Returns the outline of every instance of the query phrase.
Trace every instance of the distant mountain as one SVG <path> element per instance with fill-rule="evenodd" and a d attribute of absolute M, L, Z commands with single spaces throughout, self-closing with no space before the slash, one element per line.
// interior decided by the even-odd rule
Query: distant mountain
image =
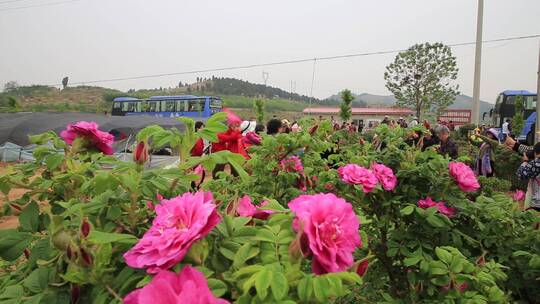
<path fill-rule="evenodd" d="M 289 99 L 297 101 L 308 102 L 311 100 L 315 103 L 321 103 L 322 101 L 316 98 L 311 98 L 305 95 L 301 95 L 285 91 L 279 88 L 269 86 L 261 84 L 257 84 L 242 80 L 233 78 L 221 78 L 212 76 L 212 78 L 204 79 L 205 78 L 200 79 L 197 83 L 190 85 L 190 88 L 196 87 L 218 95 L 222 94 L 225 95 L 237 95 L 249 97 L 262 97 L 270 99 L 277 98 Z"/>
<path fill-rule="evenodd" d="M 353 103 L 364 104 L 369 107 L 391 107 L 395 105 L 396 101 L 395 97 L 392 95 L 377 95 L 366 93 L 360 94 L 352 94 L 356 97 Z M 465 95 L 461 94 L 456 97 L 454 103 L 448 108 L 455 109 L 472 109 L 472 97 Z M 492 108 L 493 108 L 493 104 L 484 101 L 480 101 L 480 113 L 487 112 Z M 339 95 L 333 95 L 324 100 L 328 103 L 339 104 L 341 101 Z"/>

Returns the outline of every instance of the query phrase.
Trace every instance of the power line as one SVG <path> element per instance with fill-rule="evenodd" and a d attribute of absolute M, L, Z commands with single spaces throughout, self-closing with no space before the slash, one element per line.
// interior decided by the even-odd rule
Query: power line
<path fill-rule="evenodd" d="M 0 4 L 12 3 L 16 2 L 29 1 L 33 1 L 31 0 L 10 0 L 6 1 L 0 1 Z"/>
<path fill-rule="evenodd" d="M 356 53 L 340 55 L 292 60 L 281 61 L 265 63 L 243 65 L 217 68 L 196 70 L 180 72 L 167 73 L 146 75 L 127 77 L 105 79 L 71 83 L 71 85 L 76 85 L 96 83 L 111 82 L 130 80 L 134 80 L 152 78 L 193 74 L 215 72 L 231 70 L 249 69 L 258 67 L 262 67 L 293 64 L 308 62 L 313 62 L 327 60 L 331 60 L 367 56 L 389 54 L 405 51 L 408 49 L 398 49 L 396 50 L 380 51 L 372 52 Z M 502 38 L 482 41 L 482 43 L 490 43 L 506 41 L 511 41 L 535 38 L 540 37 L 540 33 L 535 35 L 530 35 Z M 470 45 L 474 45 L 476 42 L 462 42 L 464 43 L 450 44 L 447 46 L 454 47 Z M 51 86 L 58 86 L 61 84 L 55 84 Z"/>
<path fill-rule="evenodd" d="M 19 7 L 9 8 L 0 9 L 0 12 L 5 11 L 18 10 L 32 8 L 41 7 L 52 6 L 70 3 L 74 2 L 83 1 L 81 0 L 68 0 L 66 1 L 62 1 L 46 3 L 33 5 Z M 10 0 L 14 2 L 19 1 L 24 1 L 22 0 Z"/>

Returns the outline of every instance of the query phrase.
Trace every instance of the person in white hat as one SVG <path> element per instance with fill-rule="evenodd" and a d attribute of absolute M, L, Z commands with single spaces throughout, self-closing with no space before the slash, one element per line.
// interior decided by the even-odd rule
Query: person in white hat
<path fill-rule="evenodd" d="M 418 118 L 415 116 L 414 116 L 409 124 L 409 127 L 413 127 L 418 125 Z"/>

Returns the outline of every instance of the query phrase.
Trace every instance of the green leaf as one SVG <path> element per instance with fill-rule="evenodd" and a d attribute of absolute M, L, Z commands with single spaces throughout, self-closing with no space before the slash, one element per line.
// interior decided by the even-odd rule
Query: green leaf
<path fill-rule="evenodd" d="M 339 272 L 328 274 L 326 275 L 331 275 L 331 276 L 339 278 L 344 281 L 350 284 L 358 284 L 358 285 L 362 284 L 362 277 L 360 277 L 357 273 L 353 272 L 349 272 L 343 271 L 344 272 Z"/>
<path fill-rule="evenodd" d="M 60 166 L 64 160 L 64 155 L 59 153 L 55 153 L 57 154 L 52 154 L 45 157 L 45 163 L 49 170 L 54 170 Z"/>
<path fill-rule="evenodd" d="M 28 261 L 28 268 L 31 269 L 36 265 L 37 260 L 49 260 L 50 256 L 52 250 L 50 242 L 50 238 L 44 238 L 35 243 L 35 244 L 30 251 L 30 253 Z"/>
<path fill-rule="evenodd" d="M 251 243 L 247 243 L 243 245 L 242 245 L 234 257 L 233 263 L 233 267 L 238 268 L 239 268 L 245 264 L 248 260 L 256 256 L 259 252 L 259 248 L 257 247 L 252 247 Z"/>
<path fill-rule="evenodd" d="M 458 273 L 462 272 L 463 268 L 463 263 L 460 257 L 456 256 L 454 256 L 450 265 L 450 270 L 454 273 Z"/>
<path fill-rule="evenodd" d="M 0 257 L 7 261 L 13 261 L 20 257 L 24 250 L 30 245 L 31 239 L 31 234 L 26 232 L 21 232 L 14 230 L 0 230 Z"/>
<path fill-rule="evenodd" d="M 19 220 L 20 226 L 22 231 L 33 232 L 37 232 L 39 225 L 39 207 L 33 200 L 21 213 L 19 216 Z"/>
<path fill-rule="evenodd" d="M 437 228 L 441 228 L 445 226 L 445 225 L 444 221 L 440 219 L 437 215 L 431 215 L 426 218 L 427 222 L 432 226 Z"/>
<path fill-rule="evenodd" d="M 111 233 L 103 232 L 92 230 L 88 236 L 88 240 L 96 244 L 103 244 L 117 242 L 127 244 L 134 244 L 139 240 L 135 236 L 127 234 Z"/>
<path fill-rule="evenodd" d="M 274 233 L 270 230 L 266 228 L 263 228 L 258 231 L 256 236 L 253 239 L 255 240 L 274 243 L 276 242 L 276 237 Z"/>
<path fill-rule="evenodd" d="M 164 130 L 161 126 L 155 125 L 150 125 L 139 131 L 139 132 L 137 135 L 137 141 L 139 141 L 146 140 L 153 135 L 164 131 Z"/>
<path fill-rule="evenodd" d="M 23 280 L 23 286 L 33 293 L 38 293 L 43 292 L 47 288 L 49 281 L 49 277 L 52 269 L 48 268 L 37 268 L 27 277 Z"/>
<path fill-rule="evenodd" d="M 9 286 L 5 288 L 4 292 L 0 295 L 0 300 L 5 299 L 19 299 L 24 296 L 24 290 L 22 286 L 20 285 L 12 285 L 14 286 Z"/>
<path fill-rule="evenodd" d="M 226 293 L 228 289 L 226 284 L 222 281 L 217 279 L 211 278 L 207 280 L 208 284 L 209 287 L 215 297 L 219 297 L 218 298 L 222 296 Z"/>
<path fill-rule="evenodd" d="M 401 215 L 409 215 L 413 213 L 415 208 L 413 205 L 408 205 L 410 206 L 407 206 L 400 210 Z"/>
<path fill-rule="evenodd" d="M 272 280 L 273 274 L 272 272 L 265 268 L 263 268 L 263 270 L 258 273 L 256 278 L 255 285 L 258 297 L 263 301 L 266 297 L 268 293 L 268 289 L 270 285 Z"/>
<path fill-rule="evenodd" d="M 273 274 L 273 278 L 271 282 L 271 284 L 272 294 L 275 300 L 280 300 L 282 299 L 288 294 L 289 286 L 288 282 L 285 276 L 280 272 L 274 272 Z"/>
<path fill-rule="evenodd" d="M 441 286 L 445 286 L 449 284 L 450 284 L 450 278 L 445 276 L 446 277 L 439 277 L 431 279 L 431 281 L 434 285 Z"/>
<path fill-rule="evenodd" d="M 280 203 L 273 199 L 272 199 L 265 200 L 269 203 L 268 204 L 259 208 L 262 210 L 270 210 L 274 211 L 283 212 L 287 211 Z"/>
<path fill-rule="evenodd" d="M 297 290 L 299 298 L 304 302 L 308 302 L 311 298 L 313 292 L 312 277 L 310 276 L 306 276 L 300 280 L 298 284 Z"/>
<path fill-rule="evenodd" d="M 315 297 L 320 303 L 326 303 L 329 293 L 329 284 L 325 277 L 315 277 L 313 280 L 313 289 Z"/>
<path fill-rule="evenodd" d="M 409 257 L 404 259 L 404 265 L 408 267 L 414 265 L 415 265 L 421 261 L 422 259 L 418 257 Z"/>
<path fill-rule="evenodd" d="M 452 254 L 446 250 L 439 247 L 435 247 L 435 252 L 438 258 L 442 261 L 449 265 L 452 263 Z"/>
<path fill-rule="evenodd" d="M 119 218 L 122 214 L 122 210 L 117 206 L 113 206 L 108 209 L 106 217 L 110 220 L 113 221 Z"/>

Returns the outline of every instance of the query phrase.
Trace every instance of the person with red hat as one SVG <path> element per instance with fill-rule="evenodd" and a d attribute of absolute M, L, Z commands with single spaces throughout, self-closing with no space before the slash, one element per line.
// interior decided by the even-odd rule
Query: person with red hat
<path fill-rule="evenodd" d="M 242 132 L 241 133 L 240 125 L 242 121 L 238 116 L 231 111 L 227 109 L 222 110 L 227 113 L 227 117 L 228 129 L 226 132 L 217 134 L 218 142 L 212 143 L 212 153 L 227 150 L 231 152 L 240 154 L 246 158 L 249 158 L 244 148 Z M 218 172 L 224 170 L 225 164 L 217 164 L 213 173 L 213 177 Z M 236 176 L 236 171 L 231 167 L 231 173 Z"/>

